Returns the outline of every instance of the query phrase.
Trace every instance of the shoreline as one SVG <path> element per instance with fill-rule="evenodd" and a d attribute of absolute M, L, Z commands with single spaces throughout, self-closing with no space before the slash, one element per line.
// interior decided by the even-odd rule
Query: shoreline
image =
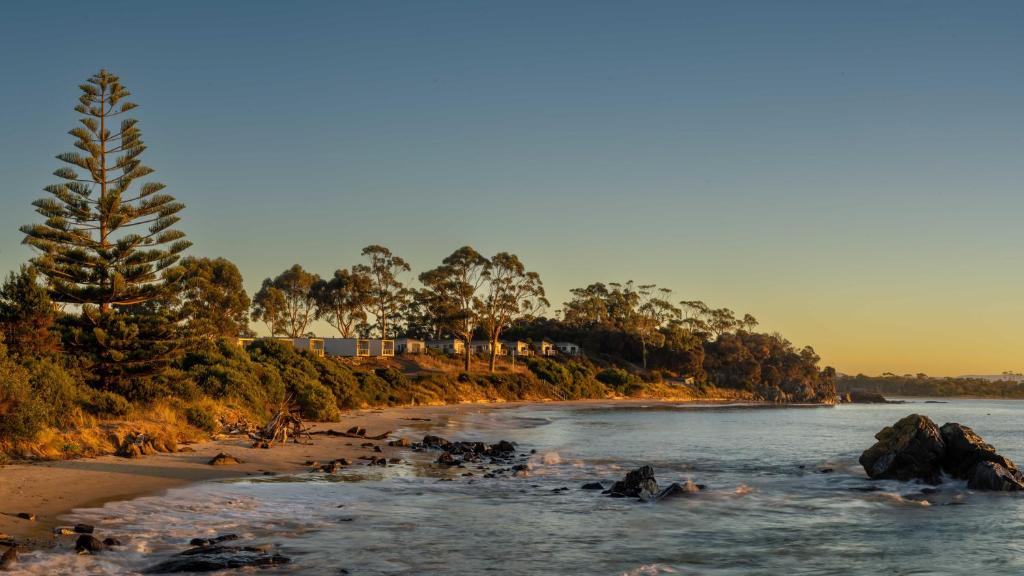
<path fill-rule="evenodd" d="M 310 460 L 325 463 L 338 458 L 348 458 L 356 466 L 362 465 L 361 458 L 373 455 L 410 460 L 414 453 L 404 448 L 387 446 L 387 441 L 317 435 L 312 444 L 289 443 L 268 449 L 253 448 L 247 437 L 238 434 L 186 445 L 189 450 L 130 459 L 109 455 L 92 458 L 7 464 L 0 467 L 0 543 L 12 540 L 19 546 L 36 547 L 52 545 L 56 541 L 52 529 L 62 525 L 60 518 L 76 508 L 99 507 L 108 502 L 128 500 L 199 482 L 252 476 L 313 471 L 305 462 Z M 574 407 L 607 408 L 656 405 L 688 405 L 696 407 L 755 406 L 799 407 L 728 399 L 671 400 L 667 399 L 588 399 L 567 401 L 530 401 L 470 403 L 357 410 L 344 414 L 339 422 L 309 424 L 313 432 L 331 429 L 343 431 L 353 426 L 365 427 L 369 436 L 391 431 L 391 438 L 406 437 L 414 441 L 427 432 L 437 433 L 471 412 L 519 408 L 525 406 L 569 408 Z M 240 465 L 212 466 L 207 463 L 221 451 L 243 460 Z M 35 514 L 35 521 L 16 517 L 21 512 Z M 383 453 L 375 453 L 373 447 L 363 447 L 365 443 L 380 447 Z M 496 442 L 500 438 L 485 438 Z"/>

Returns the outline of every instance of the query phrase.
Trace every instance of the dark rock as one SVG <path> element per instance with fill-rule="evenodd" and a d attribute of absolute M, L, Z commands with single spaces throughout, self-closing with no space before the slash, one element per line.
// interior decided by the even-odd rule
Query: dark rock
<path fill-rule="evenodd" d="M 405 438 L 400 438 L 389 442 L 388 441 L 388 445 L 394 447 L 401 447 L 403 448 L 411 446 L 411 442 Z"/>
<path fill-rule="evenodd" d="M 116 538 L 108 537 L 103 540 L 104 546 L 109 547 L 116 547 L 123 546 L 122 541 Z"/>
<path fill-rule="evenodd" d="M 615 482 L 611 488 L 606 492 L 613 497 L 628 497 L 651 498 L 659 492 L 659 488 L 655 478 L 653 467 L 646 465 L 628 473 L 623 480 Z"/>
<path fill-rule="evenodd" d="M 93 526 L 86 524 L 79 523 L 74 526 L 73 529 L 74 532 L 80 534 L 90 534 L 94 533 L 95 529 Z"/>
<path fill-rule="evenodd" d="M 442 448 L 452 444 L 447 440 L 438 436 L 426 435 L 423 439 L 422 443 L 424 447 L 433 448 Z"/>
<path fill-rule="evenodd" d="M 992 462 L 1001 466 L 1021 480 L 1020 474 L 1013 462 L 996 453 L 994 447 L 987 443 L 969 427 L 956 423 L 945 423 L 940 430 L 946 449 L 943 466 L 947 473 L 958 479 L 967 479 L 973 476 L 973 471 L 977 464 L 984 462 Z"/>
<path fill-rule="evenodd" d="M 829 474 L 834 472 L 834 469 L 830 467 L 825 467 L 818 470 L 817 473 L 822 474 Z"/>
<path fill-rule="evenodd" d="M 0 557 L 0 570 L 6 571 L 12 569 L 18 562 L 19 558 L 16 546 L 10 546 Z"/>
<path fill-rule="evenodd" d="M 941 482 L 942 463 L 945 452 L 945 445 L 938 427 L 932 420 L 925 416 L 913 414 L 900 420 L 892 426 L 885 428 L 875 435 L 877 442 L 860 456 L 859 461 L 871 479 L 895 479 L 903 481 L 919 479 L 930 484 L 937 484 Z"/>
<path fill-rule="evenodd" d="M 223 535 L 212 538 L 195 538 L 190 541 L 190 546 L 196 547 L 209 546 L 228 541 L 238 540 L 239 536 L 236 534 L 231 533 Z"/>
<path fill-rule="evenodd" d="M 26 520 L 33 521 L 36 519 L 36 515 L 32 513 L 22 512 L 17 514 L 18 518 Z"/>
<path fill-rule="evenodd" d="M 83 534 L 76 540 L 75 550 L 80 554 L 86 554 L 84 553 L 94 554 L 100 552 L 104 549 L 104 545 L 100 540 L 89 534 Z"/>
<path fill-rule="evenodd" d="M 452 466 L 456 465 L 460 463 L 450 452 L 443 452 L 437 459 L 436 463 L 446 466 Z"/>
<path fill-rule="evenodd" d="M 383 451 L 381 447 L 379 446 L 374 446 L 373 448 L 373 452 L 378 453 L 382 453 Z"/>
<path fill-rule="evenodd" d="M 353 426 L 346 431 L 347 434 L 357 434 L 359 430 L 358 426 Z"/>
<path fill-rule="evenodd" d="M 674 497 L 690 495 L 697 493 L 702 489 L 699 485 L 693 483 L 693 482 L 688 481 L 682 484 L 678 483 L 673 483 L 656 494 L 653 498 L 655 501 Z"/>
<path fill-rule="evenodd" d="M 491 446 L 491 452 L 500 455 L 514 455 L 515 451 L 515 447 L 513 443 L 501 439 L 498 443 Z"/>
<path fill-rule="evenodd" d="M 322 471 L 328 474 L 334 474 L 338 472 L 341 467 L 339 463 L 335 461 L 328 464 L 323 465 L 321 468 Z"/>
<path fill-rule="evenodd" d="M 304 462 L 305 467 L 306 466 L 315 467 L 319 467 L 320 465 L 318 461 L 312 460 L 308 460 Z"/>
<path fill-rule="evenodd" d="M 209 465 L 219 466 L 224 465 L 232 465 L 241 464 L 242 461 L 226 453 L 219 453 L 209 461 Z"/>
<path fill-rule="evenodd" d="M 401 464 L 402 460 L 399 458 L 395 457 L 388 460 L 388 463 L 393 464 Z"/>
<path fill-rule="evenodd" d="M 590 483 L 586 483 L 581 486 L 581 489 L 586 490 L 604 490 L 604 486 L 598 482 L 592 482 Z"/>
<path fill-rule="evenodd" d="M 186 550 L 176 557 L 146 569 L 144 573 L 155 574 L 182 573 L 187 572 L 207 572 L 248 567 L 263 567 L 283 565 L 289 563 L 290 559 L 281 555 L 268 553 L 264 547 L 207 546 Z"/>
<path fill-rule="evenodd" d="M 348 466 L 352 464 L 352 463 L 349 459 L 345 458 L 339 458 L 334 461 L 335 462 L 340 465 L 344 466 Z"/>
<path fill-rule="evenodd" d="M 876 392 L 856 391 L 851 391 L 848 395 L 847 402 L 854 403 L 880 403 L 884 404 L 890 402 L 881 394 Z"/>
<path fill-rule="evenodd" d="M 975 465 L 968 479 L 967 488 L 975 490 L 1011 491 L 1018 491 L 1024 489 L 1024 483 L 1022 483 L 1019 471 L 1009 469 L 998 463 L 989 461 L 983 461 Z"/>

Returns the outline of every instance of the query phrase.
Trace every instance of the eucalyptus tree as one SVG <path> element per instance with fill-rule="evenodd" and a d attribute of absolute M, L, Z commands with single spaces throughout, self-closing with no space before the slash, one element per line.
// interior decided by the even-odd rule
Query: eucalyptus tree
<path fill-rule="evenodd" d="M 52 301 L 72 305 L 79 311 L 79 324 L 67 343 L 90 360 L 97 380 L 107 388 L 161 371 L 179 349 L 173 317 L 161 303 L 177 293 L 175 264 L 190 244 L 174 227 L 184 206 L 164 191 L 165 185 L 153 181 L 137 183 L 154 172 L 140 160 L 146 148 L 137 121 L 126 114 L 138 106 L 129 100 L 130 93 L 117 76 L 102 70 L 80 85 L 81 94 L 74 110 L 80 114 L 79 125 L 70 131 L 76 150 L 56 156 L 64 165 L 53 173 L 60 181 L 43 189 L 50 195 L 33 203 L 44 222 L 23 226 L 24 242 L 38 251 L 31 263 L 45 277 Z"/>
<path fill-rule="evenodd" d="M 503 331 L 517 321 L 530 319 L 538 314 L 549 305 L 540 276 L 535 272 L 527 271 L 517 256 L 506 252 L 500 252 L 490 259 L 486 279 L 486 286 L 478 306 L 479 322 L 487 334 L 490 344 L 489 370 L 494 372 L 500 337 Z"/>
<path fill-rule="evenodd" d="M 672 291 L 666 288 L 658 288 L 653 284 L 638 286 L 636 291 L 637 297 L 632 324 L 632 328 L 641 340 L 643 368 L 647 369 L 648 345 L 660 346 L 664 339 L 661 330 L 667 323 L 680 319 L 681 311 L 670 302 Z"/>
<path fill-rule="evenodd" d="M 360 325 L 365 324 L 367 317 L 367 308 L 372 304 L 371 295 L 372 284 L 369 276 L 344 269 L 338 269 L 330 280 L 321 280 L 313 286 L 313 293 L 316 305 L 316 316 L 326 321 L 344 338 L 352 337 Z"/>
<path fill-rule="evenodd" d="M 248 320 L 251 301 L 244 288 L 242 276 L 236 265 L 225 258 L 204 258 L 188 257 L 181 260 L 182 276 L 182 288 L 179 298 L 187 332 L 192 337 L 204 339 L 245 336 L 251 335 Z"/>
<path fill-rule="evenodd" d="M 420 274 L 419 279 L 431 296 L 427 301 L 433 309 L 433 313 L 441 326 L 455 338 L 464 342 L 464 370 L 470 370 L 472 353 L 470 345 L 474 333 L 480 324 L 481 312 L 484 306 L 479 293 L 489 281 L 493 282 L 491 275 L 492 263 L 470 246 L 465 246 L 458 249 L 443 260 L 441 266 Z"/>
<path fill-rule="evenodd" d="M 380 338 L 389 338 L 390 321 L 398 315 L 411 297 L 411 292 L 400 279 L 401 274 L 411 271 L 409 264 L 402 258 L 393 254 L 388 248 L 378 245 L 369 245 L 362 250 L 362 255 L 368 259 L 368 263 L 353 266 L 353 273 L 367 276 L 370 280 L 370 309 L 374 315 Z"/>
<path fill-rule="evenodd" d="M 253 320 L 264 320 L 273 335 L 282 335 L 294 338 L 301 337 L 307 334 L 307 328 L 316 315 L 316 301 L 314 287 L 320 279 L 317 275 L 307 272 L 299 265 L 295 264 L 273 279 L 266 278 L 253 300 Z"/>

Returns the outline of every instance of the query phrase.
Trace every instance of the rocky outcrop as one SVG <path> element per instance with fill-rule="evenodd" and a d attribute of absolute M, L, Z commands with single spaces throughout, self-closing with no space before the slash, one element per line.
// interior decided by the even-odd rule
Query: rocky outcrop
<path fill-rule="evenodd" d="M 920 480 L 930 484 L 941 483 L 943 473 L 960 480 L 966 480 L 968 488 L 980 490 L 1016 491 L 1024 489 L 1024 475 L 1011 460 L 1000 455 L 969 427 L 956 423 L 947 423 L 940 428 L 926 416 L 912 414 L 876 434 L 877 443 L 863 452 L 859 461 L 871 479 Z"/>
<path fill-rule="evenodd" d="M 664 489 L 660 489 L 654 474 L 653 468 L 648 464 L 628 473 L 623 480 L 615 482 L 610 489 L 603 493 L 613 497 L 634 497 L 646 501 L 657 501 L 662 499 L 685 495 L 693 494 L 700 491 L 704 487 L 689 481 L 682 483 L 673 483 Z"/>
<path fill-rule="evenodd" d="M 881 393 L 853 390 L 847 394 L 845 400 L 849 403 L 867 403 L 884 404 L 889 402 Z"/>
<path fill-rule="evenodd" d="M 623 480 L 615 482 L 607 492 L 607 494 L 613 497 L 632 497 L 646 499 L 650 499 L 659 492 L 659 487 L 655 477 L 653 467 L 646 465 L 628 473 Z"/>
<path fill-rule="evenodd" d="M 875 435 L 877 442 L 860 456 L 859 462 L 872 479 L 895 479 L 903 481 L 919 479 L 931 484 L 937 484 L 941 482 L 942 463 L 945 452 L 945 445 L 938 427 L 926 416 L 912 414 L 900 420 L 892 426 L 885 428 Z"/>

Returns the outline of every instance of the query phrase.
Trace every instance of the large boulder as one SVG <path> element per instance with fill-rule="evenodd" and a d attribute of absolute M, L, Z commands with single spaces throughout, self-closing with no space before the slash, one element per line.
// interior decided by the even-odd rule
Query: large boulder
<path fill-rule="evenodd" d="M 995 463 L 1012 472 L 1019 474 L 1017 468 L 1013 462 L 997 453 L 993 446 L 987 443 L 969 427 L 956 423 L 946 423 L 940 429 L 946 449 L 943 467 L 951 476 L 961 479 L 968 479 L 976 465 L 982 462 L 990 462 Z"/>
<path fill-rule="evenodd" d="M 980 490 L 1007 491 L 1018 491 L 1024 489 L 1024 482 L 1022 482 L 1021 473 L 1015 469 L 1009 469 L 1000 464 L 989 461 L 984 461 L 976 464 L 971 470 L 970 474 L 967 478 L 967 485 L 969 489 Z"/>
<path fill-rule="evenodd" d="M 912 414 L 885 428 L 875 435 L 877 442 L 860 456 L 859 461 L 871 479 L 895 479 L 903 481 L 918 479 L 931 484 L 941 483 L 941 473 L 945 452 L 945 445 L 938 426 L 927 416 Z"/>
<path fill-rule="evenodd" d="M 655 477 L 653 468 L 648 464 L 628 473 L 623 480 L 615 482 L 607 492 L 611 497 L 633 497 L 645 499 L 650 499 L 656 496 L 659 492 L 659 488 Z"/>

